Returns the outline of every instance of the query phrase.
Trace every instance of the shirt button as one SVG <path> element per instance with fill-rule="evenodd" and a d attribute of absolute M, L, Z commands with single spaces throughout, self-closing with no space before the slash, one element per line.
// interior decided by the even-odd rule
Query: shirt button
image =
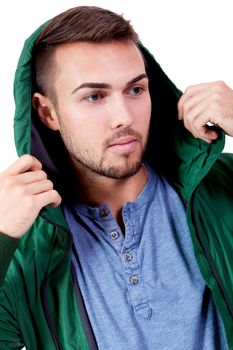
<path fill-rule="evenodd" d="M 139 277 L 135 275 L 134 275 L 130 277 L 130 283 L 133 285 L 135 285 L 139 283 Z"/>
<path fill-rule="evenodd" d="M 111 234 L 110 233 L 112 239 L 115 240 L 119 238 L 119 234 L 118 231 L 112 231 Z"/>
<path fill-rule="evenodd" d="M 126 252 L 124 255 L 124 259 L 127 261 L 131 261 L 133 259 L 133 255 L 129 252 Z"/>
<path fill-rule="evenodd" d="M 108 216 L 109 212 L 110 212 L 108 208 L 104 207 L 102 209 L 101 207 L 100 213 L 101 217 L 104 217 Z"/>

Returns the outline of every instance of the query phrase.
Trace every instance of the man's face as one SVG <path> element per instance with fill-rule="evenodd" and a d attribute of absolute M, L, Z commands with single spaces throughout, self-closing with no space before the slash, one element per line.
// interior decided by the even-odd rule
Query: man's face
<path fill-rule="evenodd" d="M 72 162 L 76 169 L 82 173 L 88 170 L 103 176 L 120 179 L 134 175 L 140 168 L 148 137 L 148 133 L 151 111 L 151 102 L 148 87 L 148 82 L 142 57 L 136 46 L 130 42 L 117 42 L 97 44 L 83 42 L 65 45 L 58 48 L 55 54 L 55 60 L 58 70 L 55 80 L 55 87 L 57 99 L 56 111 L 58 126 L 61 136 L 68 151 Z"/>

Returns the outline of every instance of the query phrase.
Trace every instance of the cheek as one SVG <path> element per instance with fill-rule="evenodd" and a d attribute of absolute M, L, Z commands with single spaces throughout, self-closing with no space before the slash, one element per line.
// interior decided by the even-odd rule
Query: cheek
<path fill-rule="evenodd" d="M 141 131 L 141 133 L 146 133 L 148 130 L 150 122 L 151 114 L 151 101 L 149 97 L 142 102 L 144 103 L 140 103 L 139 107 L 138 105 L 136 111 L 137 115 L 137 119 L 139 128 L 139 131 Z"/>
<path fill-rule="evenodd" d="M 62 123 L 61 127 L 69 137 L 71 139 L 77 144 L 86 148 L 91 148 L 96 147 L 102 144 L 106 136 L 106 131 L 102 122 L 97 118 L 93 118 L 85 113 L 79 112 L 80 113 L 66 113 L 65 122 Z"/>

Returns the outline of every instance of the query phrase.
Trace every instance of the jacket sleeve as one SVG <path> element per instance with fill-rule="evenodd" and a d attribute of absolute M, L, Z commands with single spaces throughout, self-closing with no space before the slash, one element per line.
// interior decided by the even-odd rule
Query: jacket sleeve
<path fill-rule="evenodd" d="M 14 300 L 13 296 L 10 291 L 4 283 L 5 276 L 13 256 L 18 244 L 18 240 L 16 239 L 0 233 L 0 350 L 18 350 L 23 348 L 23 342 L 17 322 L 17 318 L 16 309 L 14 305 Z"/>
<path fill-rule="evenodd" d="M 18 239 L 14 238 L 11 237 L 2 233 L 0 233 L 0 287 L 3 285 L 5 276 L 15 251 L 18 245 Z"/>

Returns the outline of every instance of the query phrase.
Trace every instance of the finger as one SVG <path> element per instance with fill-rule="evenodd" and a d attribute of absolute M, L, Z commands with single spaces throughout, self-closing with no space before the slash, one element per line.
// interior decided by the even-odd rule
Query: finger
<path fill-rule="evenodd" d="M 181 110 L 185 102 L 190 98 L 194 96 L 194 95 L 204 91 L 204 90 L 208 90 L 207 87 L 209 87 L 211 83 L 202 83 L 204 84 L 200 84 L 189 86 L 185 91 L 179 100 L 178 105 L 178 111 Z"/>
<path fill-rule="evenodd" d="M 2 173 L 12 175 L 17 175 L 25 172 L 31 170 L 38 170 L 42 169 L 42 164 L 34 157 L 28 154 L 24 155 L 17 160 L 11 165 Z"/>
<path fill-rule="evenodd" d="M 204 140 L 209 140 L 209 142 L 211 142 L 217 139 L 218 137 L 218 135 L 216 131 L 210 130 L 205 126 L 198 128 L 196 132 L 196 137 Z"/>
<path fill-rule="evenodd" d="M 38 205 L 40 209 L 47 205 L 49 205 L 52 207 L 57 207 L 61 202 L 61 197 L 56 190 L 51 190 L 46 192 L 45 192 L 35 195 L 36 200 Z"/>
<path fill-rule="evenodd" d="M 205 134 L 208 138 L 208 139 L 212 141 L 217 140 L 219 135 L 218 134 L 216 131 L 212 130 L 210 130 L 206 127 L 204 127 L 205 129 Z"/>
<path fill-rule="evenodd" d="M 35 170 L 33 171 L 29 171 L 19 175 L 18 176 L 17 180 L 21 183 L 23 184 L 27 184 L 35 182 L 40 181 L 47 179 L 47 175 L 44 171 L 40 170 Z"/>
<path fill-rule="evenodd" d="M 209 103 L 208 99 L 204 99 L 204 100 L 196 105 L 187 113 L 185 113 L 183 120 L 185 128 L 189 130 L 193 135 L 196 138 L 206 139 L 207 137 L 210 141 L 211 140 L 217 139 L 218 135 L 215 131 L 211 130 L 207 127 L 205 126 L 209 123 L 208 122 L 212 120 L 212 113 L 209 108 Z"/>
<path fill-rule="evenodd" d="M 187 113 L 186 112 L 183 118 L 184 126 L 196 137 L 195 125 L 198 123 L 198 119 L 200 115 L 202 115 L 201 122 L 202 123 L 204 123 L 199 127 L 205 126 L 209 121 L 209 114 L 207 113 L 208 101 L 204 99 L 201 103 L 198 104 L 194 107 Z M 206 113 L 202 113 L 205 111 L 206 111 Z"/>
<path fill-rule="evenodd" d="M 208 143 L 209 144 L 210 144 L 214 141 L 213 140 L 208 138 L 203 137 L 200 139 Z"/>
<path fill-rule="evenodd" d="M 25 187 L 25 191 L 29 194 L 34 195 L 39 194 L 44 192 L 49 191 L 53 189 L 53 185 L 52 181 L 48 180 L 41 180 L 43 181 L 34 182 L 30 184 L 29 184 Z"/>
<path fill-rule="evenodd" d="M 208 110 L 205 110 L 197 116 L 193 121 L 190 128 L 193 135 L 197 138 L 205 139 L 207 138 L 212 141 L 218 138 L 218 134 L 216 131 L 212 130 L 206 125 L 209 119 Z"/>
<path fill-rule="evenodd" d="M 210 89 L 206 90 L 202 90 L 195 94 L 191 96 L 184 99 L 178 105 L 178 117 L 180 120 L 185 118 L 186 115 L 195 107 L 206 100 L 210 100 L 209 99 L 211 96 L 211 91 Z"/>
<path fill-rule="evenodd" d="M 225 83 L 221 81 L 213 81 L 215 82 L 198 84 L 190 86 L 186 89 L 184 93 L 181 97 L 178 103 L 178 111 L 181 111 L 182 113 L 183 106 L 188 99 L 200 93 L 205 91 L 209 91 L 211 93 L 221 90 L 226 87 Z M 182 115 L 178 115 L 179 119 L 182 119 Z"/>
<path fill-rule="evenodd" d="M 61 202 L 62 199 L 60 197 L 60 201 L 51 203 L 50 206 L 50 207 L 55 208 L 59 206 Z"/>

